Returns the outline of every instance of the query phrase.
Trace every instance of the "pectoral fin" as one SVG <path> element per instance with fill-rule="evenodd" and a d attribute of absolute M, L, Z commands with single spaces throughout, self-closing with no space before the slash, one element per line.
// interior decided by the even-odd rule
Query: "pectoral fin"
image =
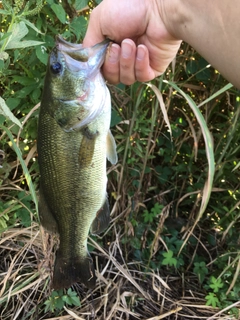
<path fill-rule="evenodd" d="M 93 133 L 86 127 L 82 132 L 83 136 L 79 151 L 79 163 L 81 167 L 87 166 L 91 164 L 94 152 L 95 146 L 95 142 L 99 132 Z"/>
<path fill-rule="evenodd" d="M 98 234 L 102 232 L 108 227 L 110 220 L 110 213 L 108 200 L 106 197 L 106 200 L 104 204 L 101 209 L 97 212 L 96 216 L 91 226 L 91 230 L 90 230 L 92 234 Z"/>
<path fill-rule="evenodd" d="M 116 145 L 115 140 L 110 130 L 109 129 L 107 136 L 107 142 L 106 140 L 107 148 L 107 158 L 112 164 L 116 164 L 118 160 L 118 158 L 116 150 Z"/>

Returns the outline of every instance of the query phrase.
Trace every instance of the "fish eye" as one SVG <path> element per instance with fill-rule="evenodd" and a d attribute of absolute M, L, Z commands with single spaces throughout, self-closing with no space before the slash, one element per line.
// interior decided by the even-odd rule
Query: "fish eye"
<path fill-rule="evenodd" d="M 50 67 L 53 74 L 59 74 L 62 70 L 62 64 L 58 62 L 53 62 L 55 63 L 51 64 L 51 67 Z"/>

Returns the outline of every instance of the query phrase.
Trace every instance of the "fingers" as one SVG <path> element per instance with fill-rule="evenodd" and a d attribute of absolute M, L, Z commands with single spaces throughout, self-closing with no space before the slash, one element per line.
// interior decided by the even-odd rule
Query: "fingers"
<path fill-rule="evenodd" d="M 119 45 L 114 43 L 108 48 L 107 55 L 106 54 L 105 62 L 102 68 L 102 71 L 105 78 L 108 82 L 112 84 L 116 84 L 120 82 L 120 65 L 119 67 L 120 53 L 121 49 Z"/>
<path fill-rule="evenodd" d="M 120 64 L 120 82 L 125 83 L 123 84 L 129 85 L 135 82 L 136 81 L 135 74 L 135 65 L 136 51 L 136 47 L 135 43 L 131 40 L 130 39 L 126 39 L 124 40 L 123 40 L 121 45 Z"/>
<path fill-rule="evenodd" d="M 140 45 L 137 47 L 137 51 L 135 65 L 135 74 L 136 80 L 137 80 L 141 82 L 146 82 L 151 80 L 155 78 L 160 73 L 156 73 L 152 68 L 150 65 L 149 52 L 146 46 L 144 45 Z"/>
<path fill-rule="evenodd" d="M 102 69 L 103 74 L 105 78 L 109 83 L 116 84 L 121 82 L 127 85 L 133 84 L 135 81 L 139 81 L 143 82 L 152 80 L 156 76 L 150 65 L 148 49 L 143 45 L 139 45 L 137 48 L 133 41 L 129 39 L 125 39 L 120 46 L 116 44 L 112 44 L 106 56 L 105 62 Z"/>

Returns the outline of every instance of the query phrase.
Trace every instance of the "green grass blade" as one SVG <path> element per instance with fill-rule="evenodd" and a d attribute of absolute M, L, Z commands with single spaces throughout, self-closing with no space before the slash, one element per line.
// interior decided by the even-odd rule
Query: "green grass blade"
<path fill-rule="evenodd" d="M 208 163 L 208 175 L 203 190 L 201 206 L 196 220 L 192 229 L 193 230 L 200 219 L 206 208 L 209 201 L 213 184 L 214 173 L 215 171 L 215 166 L 214 153 L 212 139 L 211 135 L 204 118 L 200 111 L 194 102 L 189 95 L 182 91 L 175 83 L 168 81 L 164 80 L 164 82 L 168 84 L 174 88 L 177 92 L 183 96 L 194 113 L 201 128 L 204 139 Z M 181 248 L 179 254 L 187 241 L 191 233 L 190 232 L 188 236 L 185 240 Z"/>
<path fill-rule="evenodd" d="M 205 104 L 209 102 L 220 95 L 221 94 L 233 87 L 234 86 L 230 83 L 229 83 L 215 93 L 205 100 L 201 102 L 198 106 L 198 108 L 199 108 Z"/>
<path fill-rule="evenodd" d="M 21 128 L 22 128 L 22 125 L 18 119 L 16 118 L 7 105 L 5 101 L 1 96 L 0 98 L 0 114 L 1 114 L 17 125 Z"/>
<path fill-rule="evenodd" d="M 23 159 L 21 151 L 18 147 L 14 140 L 13 136 L 9 129 L 2 125 L 0 125 L 0 128 L 6 132 L 12 144 L 13 148 L 16 153 L 19 160 L 21 164 L 26 181 L 29 188 L 30 192 L 31 195 L 35 205 L 36 211 L 38 214 L 38 203 L 35 189 L 32 181 L 31 176 L 27 167 Z"/>
<path fill-rule="evenodd" d="M 19 283 L 16 287 L 10 288 L 12 290 L 8 290 L 8 291 L 5 295 L 0 298 L 0 304 L 4 303 L 5 302 L 11 297 L 21 292 L 21 291 L 25 291 L 27 289 L 26 286 L 30 284 L 30 288 L 31 287 L 35 284 L 31 282 L 33 281 L 32 280 L 36 279 L 36 282 L 40 282 L 39 281 L 40 272 L 38 271 L 32 275 L 25 280 L 21 283 Z M 45 277 L 48 275 L 46 274 L 43 276 Z"/>
<path fill-rule="evenodd" d="M 158 99 L 161 110 L 162 111 L 165 123 L 166 123 L 170 133 L 171 139 L 172 137 L 172 131 L 171 127 L 167 113 L 166 107 L 164 102 L 163 99 L 162 95 L 160 91 L 154 84 L 148 83 L 146 85 L 151 88 L 156 95 L 157 99 Z"/>

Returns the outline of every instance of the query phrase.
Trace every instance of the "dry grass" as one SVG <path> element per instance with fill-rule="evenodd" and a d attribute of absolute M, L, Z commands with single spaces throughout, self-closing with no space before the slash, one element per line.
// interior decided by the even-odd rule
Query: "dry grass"
<path fill-rule="evenodd" d="M 42 319 L 46 320 L 55 319 L 94 319 L 98 320 L 123 319 L 129 320 L 138 319 L 154 320 L 163 319 L 177 319 L 181 320 L 196 319 L 235 319 L 223 311 L 205 306 L 204 293 L 199 290 L 198 282 L 195 276 L 185 279 L 183 275 L 173 276 L 154 271 L 144 273 L 137 264 L 125 262 L 119 240 L 119 234 L 116 233 L 115 241 L 108 244 L 108 248 L 102 248 L 97 242 L 90 238 L 89 242 L 95 249 L 92 254 L 95 258 L 98 278 L 96 289 L 89 291 L 78 283 L 73 288 L 79 295 L 81 302 L 81 307 L 67 308 L 58 316 L 54 316 L 50 313 L 44 314 L 43 309 L 43 304 L 51 293 L 50 281 L 54 258 L 54 252 L 56 248 L 56 238 L 47 234 L 34 222 L 30 228 L 10 229 L 2 234 L 0 242 L 0 257 L 1 261 L 0 280 L 0 314 L 2 320 L 29 319 Z"/>
<path fill-rule="evenodd" d="M 206 306 L 206 292 L 199 284 L 198 278 L 190 270 L 198 250 L 206 258 L 210 272 L 213 264 L 222 248 L 207 246 L 206 234 L 209 230 L 206 221 L 192 229 L 193 224 L 197 216 L 200 198 L 196 198 L 194 205 L 187 215 L 180 237 L 183 241 L 189 234 L 197 240 L 193 252 L 189 252 L 190 260 L 183 273 L 178 273 L 180 268 L 173 273 L 168 269 L 142 271 L 147 267 L 133 260 L 123 242 L 123 237 L 130 239 L 135 236 L 135 230 L 129 218 L 132 212 L 138 213 L 147 207 L 149 203 L 156 201 L 165 206 L 161 214 L 156 228 L 150 226 L 142 236 L 142 249 L 146 246 L 148 236 L 154 234 L 154 238 L 149 248 L 151 261 L 159 250 L 169 250 L 161 235 L 168 219 L 177 220 L 186 216 L 180 212 L 184 201 L 195 193 L 200 195 L 201 190 L 186 192 L 187 178 L 176 180 L 179 184 L 179 196 L 169 201 L 168 196 L 174 188 L 155 188 L 156 161 L 163 161 L 158 154 L 157 139 L 167 133 L 162 114 L 152 95 L 148 91 L 149 99 L 143 102 L 142 110 L 148 112 L 146 119 L 153 119 L 145 127 L 150 128 L 149 133 L 141 134 L 135 129 L 138 118 L 137 110 L 145 85 L 138 88 L 131 96 L 112 87 L 113 107 L 121 113 L 122 120 L 114 129 L 120 155 L 120 162 L 109 169 L 109 190 L 112 209 L 112 221 L 101 242 L 89 237 L 89 244 L 94 249 L 91 254 L 95 261 L 98 279 L 96 289 L 89 291 L 79 283 L 72 287 L 77 292 L 81 302 L 81 307 L 66 307 L 61 311 L 53 313 L 44 311 L 45 303 L 51 294 L 51 276 L 58 239 L 48 234 L 34 221 L 29 228 L 13 226 L 0 235 L 0 319 L 5 320 L 62 320 L 66 319 L 109 320 L 114 319 L 129 320 L 142 319 L 146 320 L 171 319 L 183 320 L 198 319 L 212 319 L 238 320 L 228 314 L 228 310 L 233 307 L 240 308 L 240 300 L 223 310 Z M 186 129 L 181 136 L 175 137 L 176 153 L 171 160 L 171 166 L 184 142 L 193 147 L 193 156 L 196 157 L 196 148 L 201 145 L 200 132 L 193 119 L 189 118 L 185 112 L 190 129 Z M 15 178 L 0 187 L 3 199 L 11 197 L 10 191 L 18 192 L 25 191 L 25 184 L 21 190 L 22 172 L 15 158 L 10 165 L 9 172 L 15 169 L 17 173 Z M 197 100 L 204 101 L 211 92 L 205 86 L 185 83 L 181 86 L 188 91 L 193 90 Z M 172 105 L 173 90 L 171 87 L 165 94 L 164 99 L 167 109 L 172 107 L 175 118 L 179 109 L 183 109 L 181 99 L 177 100 L 178 106 Z M 233 287 L 239 275 L 240 265 L 229 258 L 228 266 L 232 264 L 238 265 L 233 281 L 228 288 Z M 36 151 L 34 142 L 25 161 L 28 168 Z M 137 154 L 137 143 L 143 143 L 143 156 Z M 227 188 L 213 188 L 212 194 L 222 194 Z M 237 223 L 238 215 L 223 235 L 223 241 L 231 226 Z M 137 157 L 138 162 L 129 164 L 127 160 Z M 174 204 L 176 209 L 176 215 L 170 213 Z M 214 107 L 209 106 L 206 119 Z M 134 185 L 134 179 L 138 178 L 139 185 Z M 151 168 L 151 172 L 145 173 L 147 167 Z M 140 173 L 136 178 L 131 172 Z M 214 209 L 210 214 L 210 218 L 215 215 Z M 184 68 L 185 57 L 182 57 L 182 64 Z M 238 202 L 231 210 L 235 210 L 239 204 Z"/>

